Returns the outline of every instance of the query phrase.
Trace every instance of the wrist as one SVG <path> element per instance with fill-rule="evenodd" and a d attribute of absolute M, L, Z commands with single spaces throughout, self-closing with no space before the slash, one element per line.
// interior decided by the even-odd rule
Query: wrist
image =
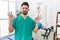
<path fill-rule="evenodd" d="M 39 22 L 36 22 L 37 25 Z"/>
<path fill-rule="evenodd" d="M 9 22 L 11 22 L 13 21 L 9 19 Z"/>
<path fill-rule="evenodd" d="M 35 24 L 38 25 L 38 23 Z"/>

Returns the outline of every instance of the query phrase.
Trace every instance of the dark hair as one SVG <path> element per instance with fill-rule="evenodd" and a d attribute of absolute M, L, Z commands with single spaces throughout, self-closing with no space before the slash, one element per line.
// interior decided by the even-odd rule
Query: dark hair
<path fill-rule="evenodd" d="M 24 2 L 21 4 L 21 8 L 23 5 L 27 5 L 29 8 L 29 6 L 28 2 Z"/>

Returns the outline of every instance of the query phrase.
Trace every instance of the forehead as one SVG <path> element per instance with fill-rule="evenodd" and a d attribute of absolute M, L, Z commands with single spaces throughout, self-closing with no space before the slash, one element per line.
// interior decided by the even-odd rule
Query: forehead
<path fill-rule="evenodd" d="M 22 8 L 29 8 L 27 5 L 23 5 Z"/>

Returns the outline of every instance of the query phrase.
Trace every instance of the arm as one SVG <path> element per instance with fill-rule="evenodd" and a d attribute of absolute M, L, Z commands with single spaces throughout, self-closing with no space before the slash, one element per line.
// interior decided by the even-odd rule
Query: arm
<path fill-rule="evenodd" d="M 13 17 L 12 12 L 8 12 L 9 24 L 9 29 L 8 27 L 9 33 L 11 33 L 15 30 L 14 29 L 12 26 L 12 20 L 14 19 L 14 15 Z"/>
<path fill-rule="evenodd" d="M 35 24 L 34 32 L 37 32 L 38 30 L 38 24 L 41 19 L 42 18 L 38 15 L 39 16 L 35 18 L 36 26 Z"/>
<path fill-rule="evenodd" d="M 38 23 L 36 23 L 36 25 L 33 31 L 36 32 L 38 31 Z"/>
<path fill-rule="evenodd" d="M 12 21 L 9 21 L 9 33 L 11 33 L 15 30 L 14 29 L 12 26 Z"/>

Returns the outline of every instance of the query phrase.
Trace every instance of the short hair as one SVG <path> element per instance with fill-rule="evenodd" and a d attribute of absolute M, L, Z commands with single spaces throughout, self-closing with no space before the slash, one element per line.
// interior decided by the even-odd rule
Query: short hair
<path fill-rule="evenodd" d="M 29 8 L 29 6 L 28 2 L 24 2 L 21 4 L 21 8 L 23 5 L 27 5 Z"/>

